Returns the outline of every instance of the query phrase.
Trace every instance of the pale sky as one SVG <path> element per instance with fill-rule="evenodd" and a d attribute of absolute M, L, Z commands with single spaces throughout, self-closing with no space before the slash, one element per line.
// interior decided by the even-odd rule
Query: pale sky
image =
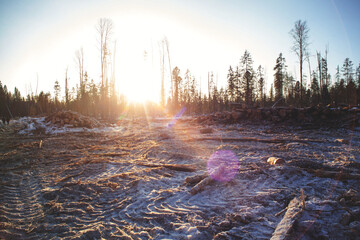
<path fill-rule="evenodd" d="M 55 0 L 51 1 L 39 0 L 24 1 L 14 0 L 0 0 L 0 81 L 12 91 L 16 85 L 24 96 L 37 90 L 53 93 L 54 82 L 58 80 L 64 93 L 65 68 L 69 67 L 70 88 L 79 82 L 79 76 L 75 62 L 75 51 L 83 47 L 85 56 L 85 69 L 91 79 L 98 83 L 100 79 L 100 61 L 96 27 L 98 19 L 103 17 L 112 19 L 114 24 L 111 51 L 116 40 L 115 70 L 117 90 L 134 99 L 137 92 L 140 99 L 146 98 L 158 101 L 160 87 L 159 42 L 165 35 L 169 42 L 171 62 L 172 67 L 179 66 L 182 76 L 188 68 L 200 83 L 205 90 L 207 86 L 207 72 L 213 71 L 220 86 L 225 86 L 229 65 L 236 66 L 246 49 L 252 54 L 255 70 L 260 63 L 266 70 L 266 79 L 269 86 L 273 81 L 273 69 L 277 57 L 281 51 L 286 60 L 289 72 L 299 79 L 298 61 L 291 49 L 292 40 L 289 33 L 297 19 L 306 20 L 310 30 L 310 47 L 312 70 L 316 68 L 316 51 L 320 51 L 324 54 L 327 44 L 329 49 L 328 56 L 330 74 L 334 76 L 336 65 L 342 65 L 347 56 L 354 62 L 354 69 L 360 63 L 360 13 L 360 0 L 312 0 L 298 1 L 292 0 L 252 1 L 230 0 L 167 0 L 148 1 L 128 0 L 119 1 L 105 0 L 82 1 L 78 0 Z M 304 64 L 304 73 L 308 74 L 308 65 Z M 144 59 L 144 50 L 149 54 Z"/>

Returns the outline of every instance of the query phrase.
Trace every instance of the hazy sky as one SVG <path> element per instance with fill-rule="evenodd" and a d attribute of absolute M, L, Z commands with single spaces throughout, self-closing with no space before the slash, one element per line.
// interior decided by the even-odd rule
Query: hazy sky
<path fill-rule="evenodd" d="M 158 43 L 165 35 L 169 42 L 172 67 L 179 66 L 182 75 L 188 68 L 197 79 L 201 80 L 202 87 L 206 88 L 208 71 L 213 71 L 220 86 L 224 86 L 229 65 L 237 65 L 246 48 L 252 54 L 255 69 L 260 64 L 266 68 L 267 83 L 273 82 L 273 69 L 277 57 L 281 51 L 286 59 L 289 72 L 299 79 L 298 61 L 291 49 L 292 40 L 289 33 L 297 19 L 306 20 L 310 29 L 310 46 L 312 70 L 316 67 L 316 50 L 324 53 L 327 44 L 329 49 L 328 56 L 330 74 L 334 75 L 336 65 L 342 65 L 346 57 L 350 58 L 356 67 L 360 63 L 360 13 L 360 0 L 308 0 L 304 1 L 280 0 L 267 1 L 216 0 L 121 1 L 101 0 L 85 1 L 75 0 L 49 1 L 31 0 L 25 1 L 11 0 L 0 0 L 0 81 L 11 89 L 17 86 L 23 95 L 36 91 L 38 75 L 38 92 L 41 90 L 53 92 L 54 81 L 59 80 L 63 93 L 64 86 L 65 70 L 68 66 L 71 87 L 79 82 L 79 76 L 74 59 L 75 51 L 83 47 L 85 55 L 85 68 L 90 78 L 96 82 L 100 81 L 100 62 L 97 33 L 95 27 L 98 19 L 104 17 L 113 19 L 114 25 L 112 43 L 116 42 L 115 69 L 118 90 L 134 97 L 136 91 L 141 85 L 140 95 L 144 98 L 153 98 L 159 96 L 160 82 L 159 50 Z M 309 68 L 305 63 L 303 73 L 308 74 Z M 144 50 L 149 54 L 144 57 Z"/>

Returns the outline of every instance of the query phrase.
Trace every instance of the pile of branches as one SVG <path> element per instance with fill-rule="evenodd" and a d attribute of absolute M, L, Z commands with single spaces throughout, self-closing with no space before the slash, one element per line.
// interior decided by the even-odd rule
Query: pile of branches
<path fill-rule="evenodd" d="M 61 111 L 52 114 L 46 117 L 45 120 L 46 122 L 51 123 L 59 127 L 64 127 L 65 125 L 73 127 L 77 127 L 94 128 L 101 127 L 102 125 L 100 122 L 93 118 L 85 116 L 73 111 Z"/>
<path fill-rule="evenodd" d="M 284 123 L 320 125 L 337 126 L 335 127 L 360 126 L 360 109 L 356 107 L 351 108 L 347 107 L 341 107 L 335 108 L 318 106 L 305 108 L 284 107 L 270 108 L 250 108 L 239 105 L 238 107 L 236 104 L 232 111 L 220 112 L 204 116 L 200 116 L 195 119 L 196 123 L 208 124 L 223 123 L 227 124 L 240 122 L 248 120 L 253 122 L 260 121 L 267 121 L 277 123 Z"/>

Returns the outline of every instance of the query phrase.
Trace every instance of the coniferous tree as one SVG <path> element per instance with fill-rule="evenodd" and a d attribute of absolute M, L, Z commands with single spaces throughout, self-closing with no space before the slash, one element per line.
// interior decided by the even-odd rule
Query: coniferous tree
<path fill-rule="evenodd" d="M 356 69 L 356 74 L 357 90 L 357 104 L 360 104 L 360 62 L 359 65 Z"/>
<path fill-rule="evenodd" d="M 241 75 L 241 79 L 240 86 L 242 90 L 244 93 L 244 99 L 245 103 L 249 105 L 251 104 L 253 99 L 254 85 L 254 71 L 252 66 L 253 62 L 252 58 L 250 54 L 246 49 L 240 61 L 241 69 L 240 68 Z"/>
<path fill-rule="evenodd" d="M 301 95 L 301 85 L 299 81 L 296 81 L 294 89 L 294 102 L 296 106 L 298 106 L 302 105 L 301 100 L 302 102 Z"/>
<path fill-rule="evenodd" d="M 280 53 L 278 58 L 277 58 L 275 67 L 274 68 L 275 72 L 274 77 L 275 97 L 275 101 L 278 101 L 283 98 L 283 87 L 285 72 L 286 70 L 285 59 L 282 55 L 282 53 Z"/>
<path fill-rule="evenodd" d="M 258 86 L 259 100 L 262 106 L 264 104 L 264 100 L 265 100 L 264 96 L 265 88 L 264 69 L 260 64 L 257 70 L 258 84 Z"/>
<path fill-rule="evenodd" d="M 295 81 L 294 77 L 287 72 L 285 72 L 284 80 L 283 85 L 283 92 L 287 102 L 290 104 L 294 103 L 293 102 L 294 94 L 294 89 Z"/>
<path fill-rule="evenodd" d="M 348 85 L 350 81 L 353 80 L 353 65 L 352 61 L 348 58 L 346 58 L 343 64 L 342 69 L 342 73 L 344 77 L 345 82 L 346 82 Z"/>
<path fill-rule="evenodd" d="M 274 87 L 272 82 L 270 89 L 270 94 L 269 98 L 270 104 L 273 102 L 274 98 Z"/>
<path fill-rule="evenodd" d="M 65 73 L 65 104 L 68 105 L 69 101 L 69 95 L 68 82 L 69 78 L 68 80 L 68 68 L 67 66 Z"/>
<path fill-rule="evenodd" d="M 319 85 L 316 73 L 314 70 L 312 74 L 311 89 L 311 102 L 313 105 L 317 105 L 319 103 L 320 93 Z"/>
<path fill-rule="evenodd" d="M 341 76 L 340 73 L 340 69 L 339 65 L 337 65 L 336 70 L 335 79 L 337 84 L 338 83 L 339 84 Z"/>
<path fill-rule="evenodd" d="M 60 93 L 61 90 L 60 85 L 58 81 L 59 80 L 56 80 L 54 86 L 54 96 L 55 96 L 54 100 L 56 104 L 59 100 L 58 101 Z"/>
<path fill-rule="evenodd" d="M 241 85 L 241 76 L 240 69 L 237 65 L 234 75 L 235 87 L 235 100 L 236 102 L 240 102 L 242 99 L 244 94 L 243 93 Z"/>
<path fill-rule="evenodd" d="M 182 79 L 180 76 L 180 69 L 177 67 L 175 67 L 172 72 L 172 77 L 174 84 L 174 101 L 173 99 L 174 105 L 174 111 L 177 111 L 179 107 L 179 102 L 180 90 Z"/>
<path fill-rule="evenodd" d="M 235 101 L 236 85 L 236 78 L 235 73 L 230 65 L 227 76 L 227 88 L 229 97 L 231 102 Z"/>

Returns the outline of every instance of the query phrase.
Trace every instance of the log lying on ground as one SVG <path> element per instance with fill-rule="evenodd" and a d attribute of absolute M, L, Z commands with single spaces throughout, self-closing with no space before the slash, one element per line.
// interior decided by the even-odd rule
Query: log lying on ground
<path fill-rule="evenodd" d="M 282 159 L 277 157 L 271 157 L 267 159 L 267 163 L 271 165 L 276 165 L 283 164 L 286 162 Z"/>
<path fill-rule="evenodd" d="M 214 180 L 209 176 L 208 176 L 202 180 L 191 189 L 190 192 L 193 196 L 194 195 L 204 190 L 206 186 L 207 186 L 214 182 Z"/>
<path fill-rule="evenodd" d="M 211 128 L 203 128 L 205 129 L 200 129 L 200 133 L 203 134 L 207 134 L 212 133 L 215 131 Z"/>
<path fill-rule="evenodd" d="M 291 200 L 287 208 L 286 207 L 287 210 L 284 216 L 280 222 L 277 226 L 273 234 L 272 235 L 271 240 L 280 240 L 289 239 L 289 235 L 292 229 L 295 222 L 301 215 L 303 208 L 303 206 L 302 201 L 296 197 L 292 200 Z"/>
<path fill-rule="evenodd" d="M 312 169 L 305 169 L 307 172 L 315 174 L 318 177 L 326 178 L 330 178 L 338 180 L 360 179 L 360 174 L 352 173 L 345 172 L 340 170 L 341 171 L 330 171 L 319 169 L 314 170 Z"/>
<path fill-rule="evenodd" d="M 206 174 L 198 175 L 187 177 L 185 179 L 185 183 L 188 184 L 197 184 L 201 181 L 208 176 L 207 173 Z"/>
<path fill-rule="evenodd" d="M 324 142 L 323 140 L 313 139 L 273 139 L 275 138 L 269 139 L 261 139 L 248 137 L 242 138 L 231 138 L 211 137 L 202 137 L 200 138 L 192 138 L 185 140 L 188 141 L 207 141 L 212 140 L 226 142 L 255 142 L 274 143 L 279 143 L 296 142 L 300 142 L 304 143 L 309 142 L 320 142 L 318 143 Z"/>
<path fill-rule="evenodd" d="M 167 168 L 171 170 L 187 172 L 194 172 L 198 170 L 192 165 L 186 164 L 153 164 L 139 163 L 136 165 L 147 167 L 151 167 L 155 168 L 162 167 Z"/>
<path fill-rule="evenodd" d="M 46 117 L 45 120 L 46 122 L 51 123 L 57 126 L 62 127 L 66 125 L 69 125 L 73 127 L 79 127 L 92 128 L 101 127 L 102 125 L 100 122 L 95 119 L 91 117 L 84 116 L 76 112 L 72 111 L 61 111 L 52 114 Z"/>

